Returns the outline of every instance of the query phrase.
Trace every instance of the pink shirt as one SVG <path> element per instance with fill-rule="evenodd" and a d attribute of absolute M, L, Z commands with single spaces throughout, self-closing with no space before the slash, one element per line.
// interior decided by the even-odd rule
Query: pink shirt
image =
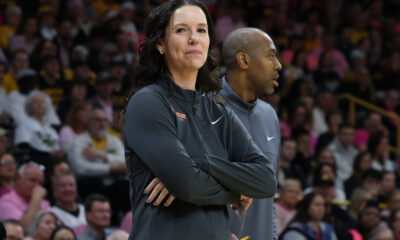
<path fill-rule="evenodd" d="M 293 210 L 283 207 L 279 202 L 275 204 L 276 212 L 276 221 L 277 235 L 279 236 L 287 226 L 291 220 L 292 220 L 296 213 L 296 211 L 295 209 L 291 209 Z"/>
<path fill-rule="evenodd" d="M 15 192 L 15 190 L 12 190 L 12 191 L 6 194 L 1 198 L 0 199 L 0 220 L 10 219 L 14 219 L 19 220 L 23 215 L 26 210 L 27 210 L 29 206 L 29 202 L 25 201 L 22 197 Z M 50 210 L 50 206 L 48 201 L 44 200 L 42 200 L 40 204 L 41 211 L 42 210 Z"/>
<path fill-rule="evenodd" d="M 11 192 L 12 189 L 7 188 L 9 187 L 4 186 L 0 186 L 0 198 L 4 195 L 10 192 Z"/>

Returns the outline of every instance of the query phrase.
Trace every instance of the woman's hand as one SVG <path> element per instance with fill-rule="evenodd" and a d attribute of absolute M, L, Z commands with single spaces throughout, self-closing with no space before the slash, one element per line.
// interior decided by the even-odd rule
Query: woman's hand
<path fill-rule="evenodd" d="M 171 194 L 169 194 L 169 192 L 165 187 L 163 183 L 157 178 L 154 178 L 146 188 L 144 192 L 146 194 L 150 194 L 146 202 L 149 203 L 147 204 L 153 203 L 154 206 L 159 206 L 164 199 L 169 195 L 168 199 L 167 200 L 164 204 L 165 207 L 169 207 L 171 205 L 175 198 L 176 197 Z M 156 201 L 153 200 L 157 199 L 156 200 Z"/>

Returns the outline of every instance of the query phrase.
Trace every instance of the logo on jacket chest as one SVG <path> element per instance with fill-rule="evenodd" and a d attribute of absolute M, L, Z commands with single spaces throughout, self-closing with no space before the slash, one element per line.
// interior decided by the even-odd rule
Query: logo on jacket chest
<path fill-rule="evenodd" d="M 173 107 L 170 105 L 171 109 L 175 114 L 178 118 L 179 119 L 183 120 L 187 120 L 187 116 L 186 114 L 175 111 Z"/>

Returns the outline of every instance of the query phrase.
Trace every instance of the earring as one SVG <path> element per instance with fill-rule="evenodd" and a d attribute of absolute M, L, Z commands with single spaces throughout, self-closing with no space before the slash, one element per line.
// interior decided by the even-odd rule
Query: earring
<path fill-rule="evenodd" d="M 159 52 L 162 56 L 164 52 L 162 49 L 159 49 Z"/>

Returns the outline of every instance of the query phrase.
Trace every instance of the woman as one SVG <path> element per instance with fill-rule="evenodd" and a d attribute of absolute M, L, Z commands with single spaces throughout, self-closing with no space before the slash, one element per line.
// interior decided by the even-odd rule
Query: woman
<path fill-rule="evenodd" d="M 58 220 L 55 214 L 50 211 L 39 211 L 32 220 L 28 228 L 28 235 L 34 240 L 50 240 L 50 237 L 53 231 L 57 226 L 58 224 Z"/>
<path fill-rule="evenodd" d="M 70 110 L 67 115 L 66 121 L 66 125 L 63 126 L 60 131 L 60 144 L 63 151 L 68 152 L 70 145 L 77 136 L 82 133 L 86 131 L 88 127 L 89 113 L 91 109 L 91 105 L 87 102 L 83 101 L 82 102 L 78 102 L 74 104 Z"/>
<path fill-rule="evenodd" d="M 362 182 L 362 177 L 365 172 L 371 168 L 372 161 L 371 156 L 371 154 L 367 151 L 361 151 L 363 152 L 359 152 L 355 158 L 353 165 L 353 173 L 351 177 L 347 179 L 344 183 L 345 193 L 348 198 L 352 196 L 352 192 L 358 187 L 361 186 Z"/>
<path fill-rule="evenodd" d="M 311 239 L 332 240 L 336 240 L 337 238 L 333 229 L 331 225 L 322 221 L 325 214 L 325 204 L 323 196 L 315 193 L 308 193 L 300 203 L 297 208 L 297 212 L 292 223 L 288 227 L 282 235 L 280 239 L 285 240 L 307 240 Z"/>
<path fill-rule="evenodd" d="M 385 133 L 381 131 L 377 131 L 379 132 L 372 133 L 368 141 L 368 150 L 372 155 L 372 168 L 377 170 L 380 171 L 386 170 L 387 171 L 394 172 L 395 169 L 393 161 L 390 159 L 389 140 Z"/>
<path fill-rule="evenodd" d="M 3 153 L 5 154 L 0 154 L 0 197 L 9 192 L 14 188 L 14 184 L 16 177 L 17 170 L 16 165 L 17 165 L 12 155 L 7 153 Z"/>
<path fill-rule="evenodd" d="M 157 7 L 150 13 L 147 25 L 146 39 L 141 47 L 140 60 L 135 81 L 135 93 L 130 99 L 126 111 L 126 120 L 124 132 L 126 144 L 126 161 L 131 183 L 132 205 L 135 223 L 132 229 L 130 239 L 222 239 L 226 240 L 231 239 L 227 204 L 239 204 L 241 195 L 259 198 L 272 197 L 276 190 L 275 175 L 271 164 L 254 144 L 238 119 L 211 95 L 221 88 L 221 83 L 213 75 L 216 66 L 211 51 L 215 38 L 212 21 L 205 6 L 197 0 L 168 1 Z M 165 195 L 169 190 L 176 198 L 169 207 L 156 207 L 146 204 L 147 195 L 143 194 L 146 187 L 154 177 L 158 177 L 166 187 L 161 194 Z"/>
<path fill-rule="evenodd" d="M 359 187 L 354 190 L 351 196 L 350 201 L 349 209 L 348 210 L 350 215 L 354 220 L 358 220 L 358 217 L 361 211 L 363 211 L 366 206 L 367 202 L 373 200 L 373 194 L 369 190 L 365 188 Z"/>
<path fill-rule="evenodd" d="M 30 17 L 25 20 L 25 21 L 21 28 L 20 27 L 19 33 L 10 37 L 10 44 L 9 51 L 11 54 L 14 50 L 19 49 L 24 49 L 29 54 L 31 54 L 39 40 L 37 36 L 37 21 L 35 17 Z"/>
<path fill-rule="evenodd" d="M 76 240 L 77 238 L 73 230 L 70 228 L 66 226 L 60 226 L 55 229 L 54 230 L 51 234 L 50 240 Z"/>

